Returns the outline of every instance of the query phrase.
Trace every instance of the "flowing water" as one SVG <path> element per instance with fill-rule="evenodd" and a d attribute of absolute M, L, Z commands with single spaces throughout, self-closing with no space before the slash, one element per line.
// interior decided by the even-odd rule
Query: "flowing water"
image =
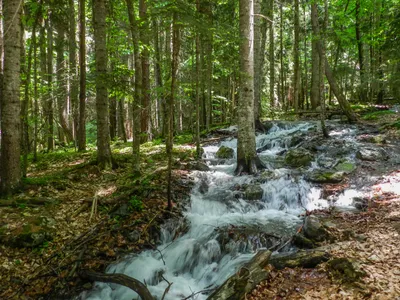
<path fill-rule="evenodd" d="M 173 283 L 165 299 L 173 300 L 186 298 L 195 293 L 191 299 L 207 299 L 207 293 L 196 292 L 212 289 L 221 284 L 237 270 L 238 266 L 249 260 L 258 248 L 269 248 L 277 242 L 282 242 L 296 232 L 302 221 L 301 215 L 304 211 L 329 206 L 328 201 L 320 198 L 320 188 L 311 184 L 304 179 L 301 172 L 284 168 L 280 154 L 292 146 L 294 137 L 301 136 L 306 139 L 310 132 L 317 127 L 316 123 L 276 124 L 265 134 L 257 136 L 257 148 L 264 150 L 258 153 L 269 169 L 269 179 L 260 183 L 263 193 L 261 201 L 245 201 L 239 189 L 259 179 L 252 176 L 234 177 L 235 159 L 228 160 L 216 164 L 215 154 L 219 147 L 223 145 L 236 149 L 237 139 L 226 140 L 219 145 L 205 147 L 204 159 L 213 163 L 208 172 L 195 172 L 196 183 L 190 198 L 190 202 L 184 215 L 189 225 L 189 231 L 173 241 L 175 227 L 168 223 L 162 228 L 162 241 L 157 250 L 150 250 L 127 258 L 122 262 L 109 266 L 106 273 L 123 273 L 146 283 L 151 293 L 160 300 L 168 284 L 163 278 Z M 99 299 L 106 300 L 110 299 L 127 300 L 139 298 L 133 291 L 122 286 L 111 284 L 97 283 L 92 291 L 83 293 L 79 298 L 92 300 Z M 347 127 L 331 132 L 333 138 L 349 143 L 350 147 L 354 144 L 355 128 Z M 346 199 L 354 196 L 356 192 L 350 191 L 337 202 L 342 205 L 349 205 Z M 240 234 L 233 236 L 228 233 L 238 228 L 248 233 L 244 239 Z M 324 158 L 323 150 L 309 169 L 316 168 L 318 159 Z M 347 159 L 354 159 L 354 155 L 350 154 Z M 254 232 L 264 232 L 264 236 Z M 291 250 L 286 247 L 285 251 Z"/>

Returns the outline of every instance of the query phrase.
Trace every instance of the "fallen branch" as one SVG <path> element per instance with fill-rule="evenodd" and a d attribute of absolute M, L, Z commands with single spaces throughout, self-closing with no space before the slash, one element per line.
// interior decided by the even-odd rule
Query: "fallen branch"
<path fill-rule="evenodd" d="M 141 282 L 129 276 L 122 274 L 104 274 L 96 272 L 89 270 L 82 270 L 79 272 L 79 276 L 85 279 L 89 279 L 91 281 L 97 281 L 107 283 L 112 283 L 122 285 L 129 288 L 134 291 L 140 296 L 142 300 L 156 300 L 150 293 L 146 286 Z"/>

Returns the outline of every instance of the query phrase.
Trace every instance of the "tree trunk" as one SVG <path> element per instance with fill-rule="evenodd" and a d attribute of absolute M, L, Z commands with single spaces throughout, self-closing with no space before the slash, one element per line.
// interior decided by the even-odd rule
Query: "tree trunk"
<path fill-rule="evenodd" d="M 4 32 L 4 78 L 2 90 L 1 115 L 1 169 L 0 167 L 1 180 L 0 191 L 2 195 L 6 195 L 12 192 L 19 187 L 21 179 L 20 156 L 20 72 L 21 30 L 21 8 L 23 7 L 20 0 L 8 0 L 4 2 L 3 10 L 5 34 Z"/>
<path fill-rule="evenodd" d="M 172 160 L 173 156 L 172 153 L 173 147 L 174 125 L 174 105 L 175 95 L 177 88 L 178 62 L 179 58 L 180 45 L 179 26 L 177 23 L 177 12 L 174 12 L 173 17 L 173 39 L 172 41 L 173 45 L 171 67 L 171 92 L 168 103 L 168 140 L 166 146 L 166 150 L 168 158 L 168 184 L 167 188 L 168 208 L 170 211 L 172 208 Z"/>
<path fill-rule="evenodd" d="M 47 135 L 47 150 L 51 152 L 54 148 L 54 121 L 53 98 L 53 36 L 52 19 L 52 15 L 50 11 L 47 20 L 46 18 L 47 36 L 48 39 L 47 44 L 47 82 L 48 88 L 47 109 L 48 130 Z"/>
<path fill-rule="evenodd" d="M 364 58 L 363 47 L 360 24 L 360 10 L 361 2 L 360 0 L 356 0 L 355 11 L 355 16 L 356 20 L 355 25 L 356 37 L 358 53 L 359 66 L 360 78 L 360 100 L 361 102 L 365 102 L 367 97 L 366 92 L 367 90 L 365 84 L 365 73 Z"/>
<path fill-rule="evenodd" d="M 260 16 L 261 12 L 261 7 L 260 0 L 254 0 L 253 5 L 254 15 L 254 117 L 255 127 L 262 129 L 262 125 L 260 120 L 261 114 L 261 104 L 262 92 L 263 64 L 262 66 L 263 61 L 262 56 L 264 56 L 264 52 L 260 52 L 266 47 L 262 47 L 261 42 L 261 20 Z"/>
<path fill-rule="evenodd" d="M 150 97 L 150 79 L 149 56 L 149 49 L 148 51 L 149 43 L 149 28 L 147 13 L 147 0 L 140 0 L 139 4 L 140 30 L 140 38 L 142 45 L 141 57 L 142 71 L 142 86 L 141 105 L 142 109 L 141 116 L 141 141 L 146 142 L 152 139 L 151 134 L 151 114 L 150 110 L 151 106 Z"/>
<path fill-rule="evenodd" d="M 125 103 L 124 98 L 120 98 L 118 102 L 118 110 L 117 108 L 118 114 L 117 119 L 118 123 L 117 130 L 119 138 L 125 142 L 126 144 L 127 140 L 127 137 L 125 127 Z"/>
<path fill-rule="evenodd" d="M 196 83 L 196 155 L 199 160 L 201 157 L 200 136 L 200 82 L 201 78 L 200 71 L 200 36 L 198 32 L 196 32 L 196 46 L 195 44 L 196 50 Z M 199 11 L 200 5 L 200 0 L 196 0 L 196 5 L 197 11 Z"/>
<path fill-rule="evenodd" d="M 85 16 L 86 18 L 85 5 L 85 0 L 79 0 L 80 19 L 79 46 L 79 61 L 80 79 L 79 102 L 79 113 L 77 135 L 77 142 L 79 151 L 86 151 L 86 131 L 85 127 L 86 121 L 86 62 L 86 23 Z"/>
<path fill-rule="evenodd" d="M 69 41 L 69 93 L 70 101 L 72 108 L 72 132 L 75 142 L 77 142 L 77 136 L 78 120 L 79 115 L 78 110 L 78 85 L 77 76 L 78 72 L 77 68 L 76 51 L 76 22 L 75 5 L 74 0 L 69 0 L 69 35 L 68 33 Z"/>
<path fill-rule="evenodd" d="M 300 56 L 299 52 L 300 44 L 300 26 L 299 21 L 300 17 L 299 10 L 299 0 L 294 0 L 294 52 L 293 50 L 294 58 L 294 72 L 293 85 L 294 107 L 295 111 L 297 111 L 299 107 L 300 85 Z"/>
<path fill-rule="evenodd" d="M 275 44 L 274 39 L 275 41 L 274 32 L 274 1 L 270 1 L 269 16 L 270 21 L 269 28 L 269 60 L 270 64 L 269 73 L 269 83 L 270 105 L 272 109 L 276 106 L 275 91 Z M 266 26 L 267 22 L 268 21 L 264 20 Z M 266 6 L 265 1 L 263 1 L 264 5 L 265 6 Z"/>
<path fill-rule="evenodd" d="M 284 72 L 284 68 L 283 49 L 283 31 L 284 27 L 283 12 L 283 5 L 284 4 L 280 3 L 280 51 L 280 96 L 281 104 L 280 102 L 281 107 L 285 107 L 285 87 Z"/>
<path fill-rule="evenodd" d="M 237 167 L 234 174 L 240 175 L 244 172 L 252 174 L 257 172 L 258 167 L 263 166 L 256 153 L 255 133 L 254 112 L 254 66 L 253 43 L 254 34 L 253 29 L 253 0 L 239 0 L 239 7 L 240 51 L 240 97 L 238 101 L 238 136 L 237 159 Z"/>
<path fill-rule="evenodd" d="M 140 174 L 140 127 L 141 123 L 140 112 L 140 100 L 142 80 L 141 77 L 141 69 L 139 45 L 139 39 L 137 22 L 135 16 L 134 8 L 132 0 L 126 0 L 130 25 L 131 34 L 134 51 L 135 80 L 134 85 L 133 119 L 133 173 Z"/>
<path fill-rule="evenodd" d="M 155 82 L 157 90 L 157 108 L 158 106 L 157 116 L 159 132 L 163 133 L 164 120 L 163 120 L 165 105 L 165 96 L 163 90 L 162 92 L 163 86 L 161 67 L 160 43 L 159 41 L 158 20 L 153 20 L 154 36 L 154 72 Z"/>
<path fill-rule="evenodd" d="M 97 162 L 101 170 L 102 169 L 108 169 L 112 167 L 112 159 L 110 145 L 110 136 L 108 122 L 109 122 L 108 107 L 107 75 L 107 63 L 106 30 L 106 15 L 105 0 L 93 0 L 93 15 L 94 35 L 95 51 L 96 73 L 96 103 L 97 125 Z"/>
<path fill-rule="evenodd" d="M 64 57 L 65 35 L 64 26 L 67 24 L 57 24 L 57 31 L 58 33 L 56 42 L 57 64 L 57 86 L 58 84 L 57 93 L 57 97 L 58 115 L 63 134 L 65 134 L 67 143 L 69 143 L 73 140 L 72 131 L 69 127 L 68 121 L 68 94 L 66 80 L 67 82 L 66 70 L 66 66 Z"/>
<path fill-rule="evenodd" d="M 320 91 L 319 86 L 320 78 L 324 75 L 319 73 L 320 59 L 318 51 L 318 46 L 317 44 L 318 42 L 316 38 L 313 38 L 312 41 L 312 55 L 311 53 L 312 59 L 312 64 L 311 85 L 311 93 L 310 98 L 311 106 L 312 110 L 314 110 L 319 106 L 320 102 Z"/>

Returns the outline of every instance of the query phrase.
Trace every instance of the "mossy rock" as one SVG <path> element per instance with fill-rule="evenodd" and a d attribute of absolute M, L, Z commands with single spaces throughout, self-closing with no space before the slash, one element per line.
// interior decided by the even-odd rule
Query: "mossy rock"
<path fill-rule="evenodd" d="M 362 142 L 364 142 L 376 144 L 386 144 L 387 142 L 386 137 L 387 136 L 379 134 L 381 135 L 371 135 L 363 136 L 360 138 L 358 139 Z"/>
<path fill-rule="evenodd" d="M 299 233 L 296 233 L 293 237 L 293 244 L 297 247 L 301 249 L 310 249 L 315 248 L 315 246 L 313 242 L 309 239 L 303 235 Z"/>
<path fill-rule="evenodd" d="M 34 224 L 27 224 L 22 227 L 22 231 L 18 233 L 13 234 L 13 236 L 10 241 L 10 244 L 15 247 L 22 248 L 34 248 L 40 246 L 44 243 L 53 239 L 54 231 L 51 229 L 44 226 L 38 226 Z"/>
<path fill-rule="evenodd" d="M 348 258 L 335 258 L 327 262 L 328 268 L 330 272 L 331 276 L 342 283 L 353 283 L 359 280 L 367 274 L 361 269 L 359 264 L 356 260 Z"/>
<path fill-rule="evenodd" d="M 262 199 L 264 190 L 257 184 L 251 184 L 246 187 L 244 194 L 245 199 L 248 200 L 258 200 Z"/>
<path fill-rule="evenodd" d="M 347 174 L 351 173 L 356 169 L 356 165 L 354 163 L 347 161 L 342 161 L 337 164 L 334 169 L 337 171 L 342 172 Z"/>
<path fill-rule="evenodd" d="M 220 159 L 229 159 L 234 157 L 234 150 L 231 148 L 225 146 L 221 146 L 218 151 L 217 151 L 215 156 Z"/>
<path fill-rule="evenodd" d="M 309 181 L 315 183 L 337 183 L 341 182 L 344 178 L 344 173 L 342 172 L 325 171 L 321 170 L 316 170 L 307 175 L 306 178 Z"/>
<path fill-rule="evenodd" d="M 311 162 L 312 162 L 314 158 L 312 154 L 307 150 L 303 148 L 299 148 L 295 149 L 292 149 L 287 152 L 285 158 L 285 162 L 288 166 L 296 168 L 303 167 L 307 167 L 311 166 Z"/>

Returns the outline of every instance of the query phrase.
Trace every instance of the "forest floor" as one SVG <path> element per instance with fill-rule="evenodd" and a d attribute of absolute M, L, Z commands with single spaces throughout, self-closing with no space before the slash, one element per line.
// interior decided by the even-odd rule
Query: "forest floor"
<path fill-rule="evenodd" d="M 0 208 L 0 299 L 67 299 L 85 289 L 91 289 L 92 284 L 78 277 L 78 269 L 90 269 L 103 272 L 106 266 L 128 254 L 156 247 L 159 240 L 159 226 L 168 219 L 181 217 L 181 208 L 193 187 L 190 173 L 194 168 L 194 145 L 185 144 L 191 139 L 184 138 L 174 151 L 174 192 L 176 205 L 172 212 L 166 211 L 166 159 L 165 146 L 158 141 L 143 145 L 141 149 L 143 174 L 139 177 L 131 174 L 131 147 L 129 143 L 115 142 L 112 147 L 114 157 L 119 167 L 114 170 L 101 172 L 95 164 L 95 152 L 76 153 L 71 149 L 60 150 L 52 153 L 40 154 L 37 162 L 30 165 L 28 176 L 24 181 L 24 188 Z M 362 268 L 367 274 L 362 281 L 350 285 L 330 276 L 325 264 L 320 265 L 318 269 L 297 269 L 271 270 L 271 277 L 250 294 L 247 299 L 400 299 L 400 266 L 400 197 L 384 191 L 387 185 L 400 185 L 400 170 L 380 175 L 373 187 L 375 192 L 367 211 L 357 214 L 327 211 L 336 222 L 341 224 L 338 230 L 338 241 L 332 247 L 331 253 L 337 257 L 351 257 L 361 262 Z M 366 237 L 362 241 L 351 239 L 341 240 L 343 230 L 349 230 Z M 375 125 L 397 122 L 384 117 L 369 121 Z M 399 130 L 387 128 L 385 133 L 400 141 Z"/>

